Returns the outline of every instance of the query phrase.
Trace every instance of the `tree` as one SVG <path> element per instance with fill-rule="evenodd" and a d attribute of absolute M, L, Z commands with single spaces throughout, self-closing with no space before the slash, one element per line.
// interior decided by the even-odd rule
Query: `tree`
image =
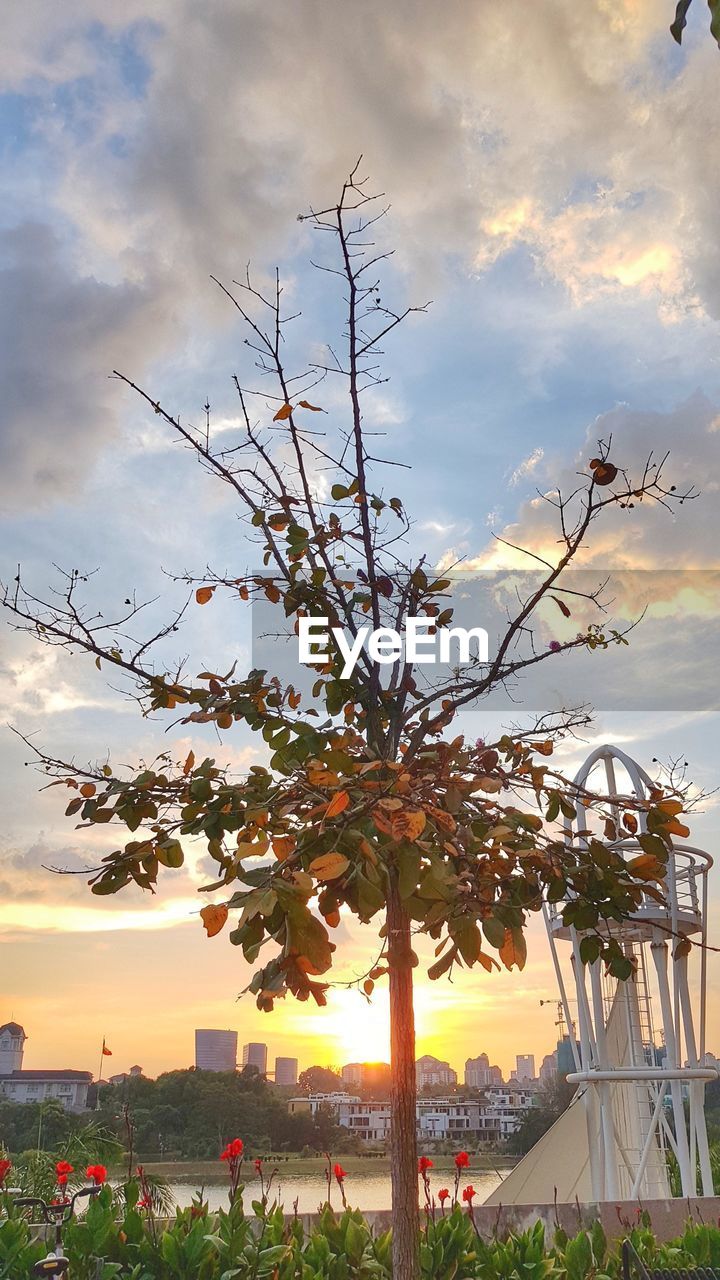
<path fill-rule="evenodd" d="M 298 1086 L 303 1093 L 337 1092 L 344 1089 L 343 1078 L 330 1068 L 316 1065 L 306 1069 L 300 1073 L 298 1080 Z"/>
<path fill-rule="evenodd" d="M 511 1135 L 509 1145 L 511 1153 L 522 1156 L 526 1154 L 552 1126 L 567 1109 L 577 1090 L 561 1075 L 555 1075 L 553 1079 L 544 1085 L 540 1090 L 534 1105 L 525 1112 L 515 1133 Z"/>
<path fill-rule="evenodd" d="M 562 642 L 543 640 L 536 626 L 540 605 L 550 599 L 566 618 L 577 595 L 562 583 L 594 522 L 607 511 L 686 499 L 663 480 L 664 460 L 649 459 L 637 478 L 611 458 L 611 442 L 601 442 L 572 493 L 545 495 L 558 516 L 557 558 L 539 559 L 539 578 L 520 600 L 492 657 L 469 659 L 434 679 L 391 640 L 389 665 L 378 660 L 389 631 L 406 633 L 418 618 L 441 634 L 453 621 L 452 582 L 415 553 L 404 503 L 375 478 L 388 463 L 376 455 L 362 416 L 367 391 L 380 383 L 381 344 L 420 307 L 391 308 L 381 300 L 377 269 L 387 254 L 372 246 L 372 228 L 384 212 L 354 169 L 335 204 L 307 214 L 307 222 L 335 247 L 325 269 L 342 283 L 345 322 L 341 343 L 300 371 L 285 364 L 287 317 L 278 273 L 271 291 L 257 289 L 250 278 L 222 290 L 244 324 L 262 387 L 233 379 L 245 428 L 241 441 L 226 449 L 213 441 L 210 406 L 202 429 L 193 428 L 118 370 L 114 376 L 133 389 L 210 473 L 228 486 L 264 564 L 262 571 L 184 575 L 202 608 L 223 591 L 242 601 L 265 600 L 297 634 L 312 619 L 326 619 L 360 654 L 351 671 L 338 647 L 316 656 L 314 686 L 306 693 L 265 670 L 189 673 L 185 664 L 154 663 L 149 652 L 181 626 L 183 609 L 152 635 L 138 635 L 140 608 L 130 601 L 114 621 L 82 605 L 83 575 L 68 572 L 58 593 L 45 599 L 26 589 L 20 574 L 3 595 L 12 623 L 46 643 L 82 652 L 130 683 L 145 712 L 173 712 L 183 725 L 214 724 L 220 736 L 240 722 L 264 739 L 270 758 L 239 779 L 212 757 L 176 760 L 164 750 L 151 767 L 125 770 L 106 761 L 81 767 L 32 748 L 52 783 L 73 791 L 66 812 L 88 827 L 115 821 L 133 837 L 103 859 L 90 876 L 93 894 L 112 895 L 132 883 L 152 892 L 161 869 L 184 863 L 183 837 L 203 841 L 218 870 L 207 890 L 223 896 L 201 912 L 208 935 L 217 935 L 234 913 L 230 940 L 257 969 L 248 987 L 264 1012 L 288 994 L 324 1005 L 342 906 L 364 923 L 380 920 L 379 949 L 360 981 L 368 999 L 380 978 L 389 981 L 392 1079 L 391 1163 L 394 1280 L 414 1280 L 418 1270 L 419 1226 L 415 1121 L 414 930 L 437 943 L 431 980 L 464 966 L 523 968 L 526 922 L 547 898 L 565 902 L 564 918 L 584 931 L 582 958 L 624 978 L 632 968 L 605 923 L 629 915 L 647 893 L 657 897 L 672 833 L 683 834 L 681 801 L 658 786 L 647 807 L 640 856 L 627 862 L 617 847 L 619 821 L 635 831 L 637 802 L 628 800 L 624 817 L 599 797 L 573 787 L 551 760 L 556 741 L 589 720 L 583 709 L 544 716 L 489 743 L 466 741 L 455 722 L 464 709 L 529 668 L 569 650 L 626 643 L 626 635 L 598 623 Z M 335 377 L 347 392 L 347 420 L 320 433 L 316 386 Z M 588 834 L 569 843 L 559 825 L 578 805 L 586 807 Z M 600 591 L 584 596 L 585 606 L 601 605 Z M 369 622 L 378 637 L 364 648 Z"/>

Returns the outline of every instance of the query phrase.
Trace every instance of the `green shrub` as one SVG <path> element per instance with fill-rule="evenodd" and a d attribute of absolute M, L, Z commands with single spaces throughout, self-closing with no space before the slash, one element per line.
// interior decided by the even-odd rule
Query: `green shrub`
<path fill-rule="evenodd" d="M 120 1199 L 107 1185 L 89 1205 L 85 1216 L 67 1226 L 64 1237 L 73 1280 L 391 1280 L 390 1231 L 375 1235 L 359 1211 L 347 1208 L 338 1214 L 326 1206 L 308 1232 L 298 1217 L 285 1217 L 280 1206 L 256 1201 L 246 1208 L 240 1193 L 229 1210 L 211 1214 L 199 1199 L 168 1222 L 139 1207 L 137 1183 L 131 1181 Z M 599 1223 L 570 1237 L 559 1229 L 550 1242 L 540 1221 L 528 1231 L 484 1240 L 477 1231 L 472 1213 L 457 1205 L 447 1213 L 428 1214 L 420 1239 L 422 1280 L 619 1280 L 621 1273 L 620 1245 L 609 1245 Z M 625 1229 L 640 1257 L 651 1267 L 720 1267 L 720 1227 L 689 1222 L 682 1236 L 666 1245 L 657 1242 L 646 1214 Z M 27 1280 L 34 1262 L 47 1252 L 26 1221 L 5 1196 L 5 1213 L 0 1223 L 0 1280 Z"/>

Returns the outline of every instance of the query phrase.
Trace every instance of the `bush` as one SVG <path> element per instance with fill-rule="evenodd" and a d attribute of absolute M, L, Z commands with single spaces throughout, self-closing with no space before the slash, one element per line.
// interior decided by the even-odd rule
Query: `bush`
<path fill-rule="evenodd" d="M 211 1215 L 200 1201 L 177 1213 L 170 1223 L 161 1223 L 138 1206 L 138 1184 L 129 1183 L 120 1208 L 107 1185 L 89 1206 L 86 1217 L 68 1226 L 65 1239 L 73 1280 L 240 1280 L 391 1280 L 390 1231 L 375 1236 L 359 1211 L 346 1208 L 338 1215 L 327 1206 L 308 1232 L 298 1217 L 285 1218 L 281 1207 L 256 1201 L 246 1210 L 240 1195 L 230 1209 Z M 599 1223 L 569 1239 L 561 1230 L 548 1243 L 542 1223 L 521 1234 L 485 1241 L 476 1232 L 472 1210 L 457 1206 L 446 1212 L 434 1211 L 427 1216 L 421 1239 L 422 1280 L 554 1280 L 619 1280 L 622 1271 L 618 1244 L 609 1245 Z M 624 1229 L 643 1260 L 651 1267 L 720 1267 L 720 1227 L 690 1223 L 680 1238 L 668 1244 L 658 1244 L 646 1215 Z M 30 1226 L 6 1200 L 7 1218 L 0 1223 L 0 1280 L 26 1280 L 34 1262 L 46 1252 L 42 1244 L 32 1240 Z"/>

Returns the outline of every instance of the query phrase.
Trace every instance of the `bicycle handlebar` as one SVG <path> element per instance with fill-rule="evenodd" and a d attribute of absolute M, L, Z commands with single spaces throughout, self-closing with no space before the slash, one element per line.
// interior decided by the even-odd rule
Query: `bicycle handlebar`
<path fill-rule="evenodd" d="M 62 1222 L 67 1222 L 72 1218 L 75 1208 L 75 1203 L 78 1199 L 97 1195 L 101 1189 L 100 1185 L 95 1184 L 81 1188 L 75 1192 L 68 1201 L 63 1201 L 57 1204 L 49 1204 L 38 1197 L 20 1197 L 15 1199 L 13 1203 L 18 1208 L 38 1206 L 42 1211 L 44 1221 L 46 1225 L 52 1225 L 61 1217 Z"/>

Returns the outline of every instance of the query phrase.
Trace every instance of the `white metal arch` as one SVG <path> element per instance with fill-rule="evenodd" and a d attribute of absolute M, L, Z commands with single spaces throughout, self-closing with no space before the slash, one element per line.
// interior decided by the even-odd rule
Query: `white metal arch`
<path fill-rule="evenodd" d="M 647 895 L 629 920 L 612 924 L 612 932 L 635 967 L 634 976 L 623 983 L 607 981 L 599 961 L 587 966 L 580 961 L 582 933 L 562 920 L 562 903 L 547 905 L 544 916 L 568 1029 L 574 1026 L 558 943 L 568 942 L 577 1006 L 578 1039 L 570 1035 L 576 1070 L 567 1078 L 581 1087 L 586 1116 L 593 1199 L 601 1200 L 665 1198 L 670 1194 L 667 1169 L 668 1148 L 677 1156 L 683 1197 L 698 1194 L 698 1172 L 702 1196 L 714 1194 L 704 1114 L 704 1085 L 718 1074 L 705 1064 L 706 962 L 708 873 L 713 859 L 704 851 L 682 842 L 674 844 L 667 867 L 664 904 Z M 647 773 L 622 750 L 607 744 L 594 749 L 577 774 L 574 782 L 585 787 L 595 770 L 604 772 L 604 789 L 619 817 L 629 798 L 646 800 L 653 784 Z M 675 940 L 685 935 L 700 943 L 699 999 L 692 1001 L 687 955 L 676 956 Z M 575 819 L 566 821 L 566 839 L 576 844 L 585 842 L 586 813 L 578 800 Z M 652 1000 L 656 998 L 665 1052 L 661 1062 L 655 1058 Z M 636 837 L 613 840 L 613 847 L 631 857 L 642 851 Z M 618 788 L 618 767 L 623 768 L 631 787 L 624 795 Z M 646 830 L 644 813 L 639 812 L 639 835 Z"/>

